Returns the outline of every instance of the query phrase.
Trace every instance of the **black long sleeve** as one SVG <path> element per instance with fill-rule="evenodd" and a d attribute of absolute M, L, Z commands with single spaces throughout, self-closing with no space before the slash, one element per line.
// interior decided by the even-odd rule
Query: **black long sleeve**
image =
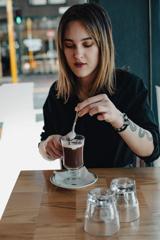
<path fill-rule="evenodd" d="M 134 162 L 136 158 L 135 154 L 130 149 L 120 136 L 117 134 L 109 123 L 98 121 L 95 116 L 86 115 L 78 119 L 76 127 L 76 132 L 85 136 L 84 156 L 85 166 L 88 167 L 122 167 Z M 110 99 L 121 112 L 125 112 L 131 120 L 141 127 L 151 132 L 153 137 L 154 146 L 154 150 L 151 156 L 143 158 L 146 163 L 151 162 L 158 158 L 160 154 L 160 137 L 158 128 L 155 122 L 153 113 L 150 109 L 147 98 L 147 90 L 143 83 L 143 81 L 133 74 L 120 70 L 116 70 L 116 88 L 115 92 L 111 97 L 104 89 L 102 92 L 107 94 Z M 76 95 L 71 96 L 65 105 L 63 99 L 57 99 L 56 94 L 56 82 L 51 87 L 50 91 L 43 108 L 44 114 L 44 127 L 41 136 L 41 140 L 45 140 L 49 135 L 56 134 L 65 135 L 70 131 L 75 115 L 74 109 L 79 101 Z"/>

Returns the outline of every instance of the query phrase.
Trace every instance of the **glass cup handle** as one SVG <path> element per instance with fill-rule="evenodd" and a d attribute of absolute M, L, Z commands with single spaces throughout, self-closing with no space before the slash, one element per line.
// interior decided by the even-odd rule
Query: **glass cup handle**
<path fill-rule="evenodd" d="M 61 156 L 60 159 L 60 168 L 63 169 L 64 169 L 63 162 L 63 156 Z"/>

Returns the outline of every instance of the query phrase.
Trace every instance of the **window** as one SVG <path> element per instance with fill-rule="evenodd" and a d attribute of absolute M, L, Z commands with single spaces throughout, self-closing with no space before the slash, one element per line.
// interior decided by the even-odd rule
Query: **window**
<path fill-rule="evenodd" d="M 66 0 L 29 0 L 29 4 L 36 6 L 40 6 L 49 4 L 52 5 L 61 4 L 65 4 L 66 2 Z"/>
<path fill-rule="evenodd" d="M 5 7 L 6 5 L 6 0 L 0 0 L 0 7 Z"/>
<path fill-rule="evenodd" d="M 66 0 L 48 0 L 48 4 L 62 4 L 66 3 Z"/>
<path fill-rule="evenodd" d="M 29 0 L 29 3 L 32 5 L 36 5 L 34 6 L 41 5 L 46 5 L 47 4 L 47 0 Z"/>

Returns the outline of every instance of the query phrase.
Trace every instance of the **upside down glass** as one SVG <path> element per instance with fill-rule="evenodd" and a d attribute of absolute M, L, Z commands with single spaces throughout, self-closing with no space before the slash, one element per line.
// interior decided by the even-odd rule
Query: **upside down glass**
<path fill-rule="evenodd" d="M 79 171 L 81 167 L 82 167 L 84 163 L 83 158 L 83 154 L 84 138 L 85 140 L 84 136 L 80 135 L 75 135 L 77 136 L 73 139 L 69 139 L 66 135 L 61 138 L 61 142 L 63 151 L 63 163 L 64 167 L 68 170 L 68 176 L 65 180 L 65 184 L 66 183 L 70 185 L 79 185 L 81 182 L 80 175 L 79 177 L 80 172 Z"/>
<path fill-rule="evenodd" d="M 110 187 L 112 191 L 113 191 L 115 195 L 115 199 L 117 206 L 117 207 L 119 214 L 120 222 L 130 222 L 135 220 L 139 218 L 140 214 L 139 209 L 139 205 L 138 200 L 136 194 L 136 184 L 134 179 L 125 177 L 121 177 L 123 178 L 116 178 L 111 181 L 111 185 Z"/>
<path fill-rule="evenodd" d="M 119 231 L 120 226 L 119 221 L 119 217 L 115 203 L 113 194 L 112 194 L 110 190 L 108 190 L 101 188 L 96 188 L 94 189 L 93 189 L 88 193 L 87 206 L 85 214 L 84 226 L 84 230 L 88 233 L 95 236 L 111 236 L 117 232 Z"/>

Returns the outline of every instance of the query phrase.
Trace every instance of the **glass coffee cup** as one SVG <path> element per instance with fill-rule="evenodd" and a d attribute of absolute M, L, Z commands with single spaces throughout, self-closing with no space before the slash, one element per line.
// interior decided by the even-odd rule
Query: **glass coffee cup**
<path fill-rule="evenodd" d="M 140 217 L 139 204 L 136 193 L 136 184 L 134 179 L 126 177 L 122 177 L 120 178 L 116 178 L 111 181 L 111 185 L 110 187 L 112 191 L 115 195 L 115 199 L 117 207 L 119 214 L 120 222 L 131 222 L 136 220 Z"/>
<path fill-rule="evenodd" d="M 83 167 L 84 163 L 83 158 L 83 154 L 84 140 L 85 140 L 84 136 L 80 135 L 76 135 L 74 139 L 70 139 L 66 136 L 63 136 L 61 139 L 62 148 L 63 152 L 63 165 L 68 171 L 68 176 L 65 180 L 65 184 L 66 183 L 70 185 L 79 185 L 81 180 L 80 177 L 80 169 Z"/>
<path fill-rule="evenodd" d="M 84 231 L 88 233 L 95 236 L 111 236 L 119 231 L 120 228 L 119 217 L 113 194 L 109 189 L 100 188 L 96 188 L 91 190 L 88 194 L 87 205 L 85 213 L 84 226 Z"/>

